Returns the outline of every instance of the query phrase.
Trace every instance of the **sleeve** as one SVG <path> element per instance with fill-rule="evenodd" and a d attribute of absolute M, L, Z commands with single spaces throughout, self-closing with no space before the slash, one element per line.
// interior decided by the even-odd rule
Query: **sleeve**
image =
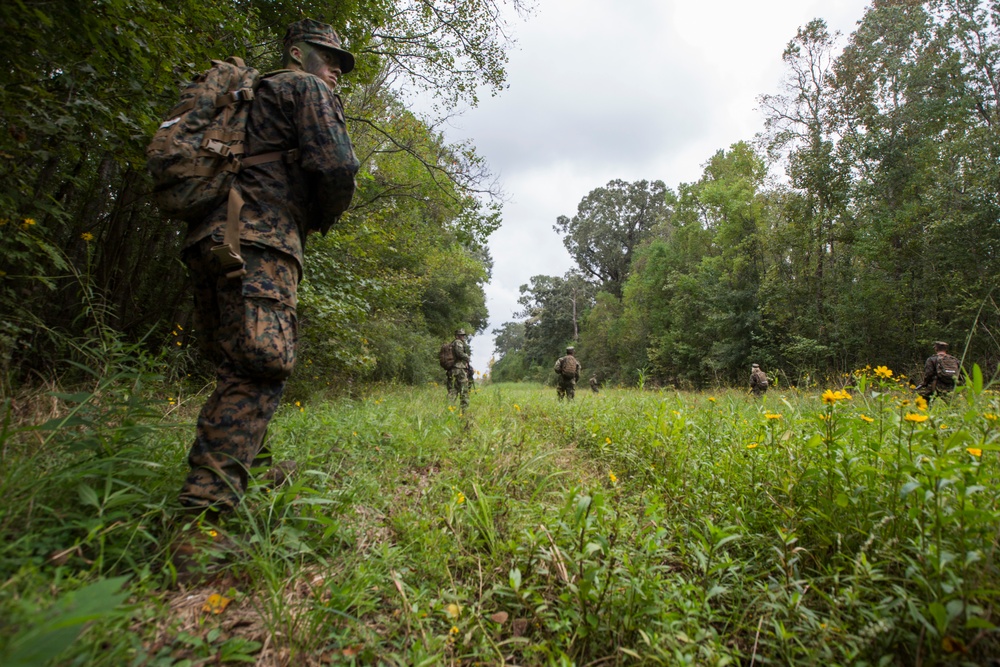
<path fill-rule="evenodd" d="M 300 79 L 300 98 L 296 108 L 297 115 L 296 122 L 301 169 L 315 177 L 315 192 L 311 196 L 312 208 L 309 215 L 309 227 L 325 233 L 349 207 L 355 191 L 354 177 L 360 167 L 348 135 L 341 101 L 318 77 L 307 76 Z"/>
<path fill-rule="evenodd" d="M 469 355 L 463 342 L 457 339 L 452 343 L 453 351 L 456 361 L 467 362 L 469 361 Z"/>
<path fill-rule="evenodd" d="M 937 371 L 936 356 L 933 356 L 926 359 L 924 372 L 923 385 L 928 386 L 935 382 Z"/>

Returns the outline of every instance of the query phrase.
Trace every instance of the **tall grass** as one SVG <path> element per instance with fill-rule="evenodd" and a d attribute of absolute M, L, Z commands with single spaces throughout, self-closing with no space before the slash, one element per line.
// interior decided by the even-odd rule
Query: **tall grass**
<path fill-rule="evenodd" d="M 968 388 L 923 410 L 903 387 L 868 373 L 843 395 L 771 390 L 761 402 L 733 390 L 707 394 L 612 389 L 560 404 L 553 390 L 531 385 L 496 385 L 478 388 L 464 417 L 448 403 L 442 387 L 374 389 L 365 399 L 319 399 L 282 405 L 269 436 L 277 457 L 297 459 L 300 470 L 289 485 L 272 490 L 256 483 L 226 528 L 239 547 L 224 571 L 194 587 L 177 588 L 166 565 L 165 544 L 177 529 L 172 498 L 181 481 L 190 427 L 172 424 L 192 414 L 164 399 L 179 395 L 140 373 L 112 378 L 85 394 L 54 397 L 59 409 L 35 425 L 7 417 L 0 485 L 7 502 L 0 515 L 0 616 L 11 620 L 0 631 L 0 656 L 20 656 L 44 639 L 62 651 L 58 664 L 182 664 L 255 662 L 266 665 L 357 664 L 804 664 L 956 664 L 981 662 L 998 651 L 995 626 L 999 402 L 978 374 Z M 76 594 L 94 600 L 97 609 L 54 640 L 44 621 L 77 608 Z"/>

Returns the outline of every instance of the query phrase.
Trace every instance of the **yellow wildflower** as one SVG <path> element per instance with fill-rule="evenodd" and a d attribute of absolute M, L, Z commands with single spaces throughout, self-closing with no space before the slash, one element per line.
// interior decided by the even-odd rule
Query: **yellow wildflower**
<path fill-rule="evenodd" d="M 766 413 L 765 415 L 766 419 L 771 420 L 778 420 L 782 419 L 782 415 L 781 414 L 773 413 Z"/>
<path fill-rule="evenodd" d="M 450 630 L 450 634 L 454 636 L 454 635 L 458 635 L 460 631 L 458 627 L 456 626 L 452 626 Z"/>
<path fill-rule="evenodd" d="M 914 403 L 918 409 L 922 411 L 926 411 L 928 406 L 926 399 L 922 396 L 918 396 L 914 399 Z"/>
<path fill-rule="evenodd" d="M 982 416 L 986 419 L 992 421 L 997 421 L 998 418 L 996 414 L 990 413 L 986 413 Z"/>
<path fill-rule="evenodd" d="M 25 218 L 21 226 L 25 230 L 29 229 L 32 226 L 36 224 L 35 219 L 31 218 Z"/>
<path fill-rule="evenodd" d="M 300 401 L 296 401 L 295 404 L 296 407 L 301 407 L 301 403 Z"/>
<path fill-rule="evenodd" d="M 610 438 L 608 436 L 606 439 L 606 444 L 610 445 L 612 442 Z"/>
<path fill-rule="evenodd" d="M 86 242 L 88 243 L 94 239 L 94 235 L 88 232 L 85 232 L 81 234 L 80 238 Z"/>
<path fill-rule="evenodd" d="M 911 401 L 908 399 L 904 399 L 900 401 L 900 406 L 903 407 L 910 405 Z"/>
<path fill-rule="evenodd" d="M 967 452 L 973 456 L 976 457 L 981 457 L 982 455 L 982 449 L 978 448 L 967 448 Z"/>
<path fill-rule="evenodd" d="M 823 421 L 826 421 L 830 419 L 830 415 L 828 414 L 819 414 L 819 419 Z"/>
<path fill-rule="evenodd" d="M 514 410 L 520 412 L 521 409 L 519 405 L 515 403 L 513 406 Z"/>
<path fill-rule="evenodd" d="M 758 447 L 758 443 L 754 442 L 747 445 L 747 449 L 753 449 Z"/>
<path fill-rule="evenodd" d="M 609 479 L 612 484 L 616 484 L 618 480 L 616 476 L 613 472 L 609 471 Z"/>
<path fill-rule="evenodd" d="M 218 532 L 213 529 L 208 530 L 208 535 L 213 538 L 217 537 L 218 536 Z"/>
<path fill-rule="evenodd" d="M 454 407 L 456 406 L 449 406 L 448 410 L 451 412 L 454 412 L 456 408 Z"/>
<path fill-rule="evenodd" d="M 176 344 L 178 346 L 182 346 L 182 342 L 181 341 L 177 341 Z"/>
<path fill-rule="evenodd" d="M 712 396 L 708 398 L 709 401 L 714 403 L 717 400 L 716 397 Z"/>
<path fill-rule="evenodd" d="M 893 376 L 893 372 L 884 365 L 883 366 L 879 366 L 874 369 L 875 375 L 882 378 L 889 379 Z"/>
<path fill-rule="evenodd" d="M 860 417 L 860 419 L 868 423 L 873 423 L 874 419 L 863 414 L 862 414 L 858 416 Z"/>
<path fill-rule="evenodd" d="M 462 492 L 458 492 L 456 496 L 456 504 L 461 504 L 465 502 L 466 498 Z"/>
<path fill-rule="evenodd" d="M 915 413 L 909 413 L 903 418 L 907 421 L 917 423 L 921 423 L 927 420 L 929 416 Z"/>
<path fill-rule="evenodd" d="M 833 405 L 842 400 L 851 400 L 852 396 L 844 390 L 833 391 L 828 389 L 822 395 L 823 402 L 829 405 Z"/>

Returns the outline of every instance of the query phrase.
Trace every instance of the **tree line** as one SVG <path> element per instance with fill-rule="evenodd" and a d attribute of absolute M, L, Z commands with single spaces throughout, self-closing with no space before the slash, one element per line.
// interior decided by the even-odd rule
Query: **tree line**
<path fill-rule="evenodd" d="M 1000 3 L 970 0 L 915 2 L 875 0 L 845 44 L 818 19 L 799 29 L 782 54 L 786 74 L 781 91 L 758 98 L 766 120 L 760 134 L 710 156 L 698 181 L 668 188 L 661 181 L 611 182 L 586 195 L 572 219 L 560 215 L 555 226 L 577 266 L 564 276 L 535 276 L 521 288 L 523 310 L 496 331 L 494 380 L 545 379 L 564 346 L 574 342 L 587 374 L 596 373 L 601 381 L 634 384 L 639 377 L 686 387 L 746 382 L 753 361 L 785 381 L 799 383 L 845 373 L 869 363 L 885 364 L 916 379 L 933 340 L 949 340 L 953 352 L 990 370 L 1000 361 L 998 289 L 1000 254 Z"/>
<path fill-rule="evenodd" d="M 310 238 L 305 280 L 300 294 L 301 348 L 314 377 L 333 382 L 394 379 L 418 381 L 433 372 L 435 343 L 459 325 L 476 332 L 487 325 L 484 289 L 492 266 L 485 241 L 499 225 L 502 192 L 473 145 L 448 143 L 437 127 L 455 109 L 475 105 L 479 91 L 496 92 L 504 86 L 508 27 L 498 0 L 465 0 L 461 2 L 360 0 L 332 3 L 319 0 L 176 0 L 108 0 L 98 3 L 24 0 L 0 5 L 0 38 L 6 59 L 0 70 L 0 312 L 0 387 L 7 390 L 78 367 L 100 364 L 111 350 L 163 358 L 179 373 L 191 372 L 198 356 L 187 353 L 191 339 L 189 293 L 179 255 L 182 225 L 162 218 L 151 200 L 143 150 L 164 113 L 175 104 L 182 85 L 214 60 L 237 54 L 262 72 L 279 67 L 285 25 L 306 15 L 335 25 L 358 64 L 340 88 L 355 149 L 362 164 L 354 205 L 330 235 Z M 419 117 L 410 110 L 408 94 L 434 100 L 434 110 Z M 521 12 L 529 9 L 523 0 L 504 3 Z"/>

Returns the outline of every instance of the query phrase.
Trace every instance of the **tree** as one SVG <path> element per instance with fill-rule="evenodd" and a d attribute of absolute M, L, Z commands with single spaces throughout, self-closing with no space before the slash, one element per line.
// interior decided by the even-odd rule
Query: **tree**
<path fill-rule="evenodd" d="M 236 53 L 265 72 L 279 63 L 284 25 L 307 14 L 341 27 L 346 46 L 357 54 L 357 65 L 341 91 L 362 165 L 357 203 L 330 240 L 309 243 L 318 251 L 313 276 L 354 276 L 361 282 L 351 285 L 335 280 L 318 289 L 304 288 L 305 316 L 325 318 L 335 330 L 326 332 L 329 347 L 340 345 L 337 368 L 363 373 L 377 366 L 361 332 L 369 318 L 418 301 L 422 289 L 428 289 L 428 315 L 440 319 L 436 300 L 448 279 L 426 274 L 446 265 L 416 258 L 418 251 L 455 258 L 473 291 L 482 291 L 481 269 L 471 269 L 467 257 L 488 272 L 485 241 L 499 224 L 499 188 L 471 144 L 449 145 L 434 128 L 461 105 L 474 105 L 479 84 L 496 94 L 504 86 L 508 23 L 495 0 L 437 1 L 347 0 L 343 2 L 272 0 L 161 3 L 148 0 L 107 0 L 81 13 L 77 1 L 0 3 L 0 25 L 7 66 L 0 70 L 0 106 L 6 123 L 0 142 L 0 224 L 6 222 L 0 245 L 7 263 L 0 279 L 0 368 L 19 378 L 82 346 L 62 349 L 68 336 L 90 336 L 95 331 L 160 348 L 174 324 L 187 324 L 188 297 L 177 255 L 183 230 L 162 220 L 148 200 L 143 150 L 153 129 L 176 100 L 179 84 L 208 65 L 209 60 Z M 351 248 L 353 240 L 368 234 L 388 238 L 395 208 L 406 209 L 407 231 L 424 224 L 428 243 L 414 245 L 405 274 L 371 271 L 371 266 L 391 264 L 400 247 L 387 242 L 364 249 Z M 438 117 L 420 120 L 406 110 L 399 91 L 426 87 L 447 101 Z M 482 327 L 483 304 L 447 316 Z M 15 356 L 14 351 L 30 346 L 40 353 Z M 512 5 L 519 14 L 530 8 L 517 0 Z"/>
<path fill-rule="evenodd" d="M 521 285 L 519 302 L 524 308 L 518 316 L 524 318 L 525 334 L 524 352 L 527 363 L 544 366 L 562 354 L 563 348 L 578 338 L 580 322 L 591 305 L 595 289 L 578 273 L 571 271 L 561 278 L 541 275 L 532 277 L 529 284 Z"/>
<path fill-rule="evenodd" d="M 563 242 L 582 272 L 597 283 L 601 288 L 620 298 L 623 284 L 627 277 L 634 251 L 655 225 L 663 223 L 669 218 L 672 194 L 661 181 L 628 183 L 615 179 L 604 187 L 593 190 L 580 202 L 577 213 L 572 219 L 559 215 L 554 229 L 564 235 Z"/>

